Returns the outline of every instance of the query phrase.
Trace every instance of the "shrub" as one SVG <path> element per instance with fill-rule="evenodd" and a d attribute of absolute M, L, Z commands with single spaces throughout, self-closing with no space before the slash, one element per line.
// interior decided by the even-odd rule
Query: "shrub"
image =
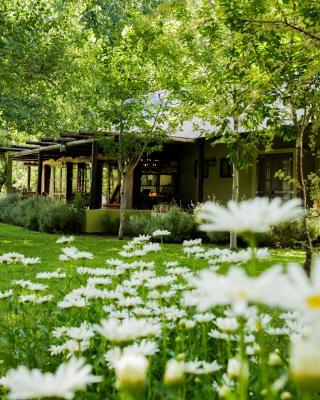
<path fill-rule="evenodd" d="M 259 245 L 281 248 L 289 248 L 300 247 L 303 245 L 303 241 L 302 222 L 299 220 L 293 220 L 295 221 L 285 222 L 280 224 L 272 227 L 268 233 L 259 235 L 258 240 Z M 308 220 L 311 240 L 314 241 L 318 238 L 319 234 L 319 222 L 311 216 Z"/>
<path fill-rule="evenodd" d="M 230 233 L 228 232 L 206 232 L 206 234 L 210 241 L 211 242 L 215 244 L 224 244 L 229 242 L 230 238 Z"/>
<path fill-rule="evenodd" d="M 143 210 L 126 210 L 125 215 L 124 234 L 128 236 L 134 236 L 145 232 L 142 228 L 143 224 L 147 224 L 150 217 L 150 212 Z M 119 230 L 120 216 L 120 210 L 109 210 L 103 217 L 102 223 L 104 228 L 104 233 L 112 235 L 117 235 Z M 143 221 L 142 224 L 137 223 L 139 220 Z M 136 223 L 131 223 L 132 218 Z M 139 227 L 135 226 L 138 225 Z"/>
<path fill-rule="evenodd" d="M 48 232 L 75 232 L 73 233 L 80 232 L 82 228 L 83 214 L 82 212 L 65 204 L 53 199 L 40 196 L 29 198 L 20 198 L 17 195 L 13 196 L 10 195 L 0 200 L 0 221 L 21 226 L 31 230 L 38 230 Z"/>
<path fill-rule="evenodd" d="M 77 192 L 74 196 L 72 203 L 72 206 L 77 209 L 80 210 L 84 210 L 88 205 L 89 200 L 87 195 L 81 192 Z"/>
<path fill-rule="evenodd" d="M 131 216 L 129 223 L 129 228 L 133 235 L 146 234 L 152 234 L 156 230 L 167 230 L 171 232 L 171 235 L 164 237 L 164 241 L 170 241 L 179 243 L 186 239 L 190 239 L 194 235 L 196 228 L 193 215 L 183 211 L 178 207 L 173 207 L 166 213 L 151 213 L 150 217 L 136 216 Z"/>
<path fill-rule="evenodd" d="M 71 207 L 66 204 L 55 201 L 51 201 L 51 205 L 49 201 L 48 204 L 40 210 L 39 215 L 38 221 L 39 225 L 39 230 L 45 232 L 55 232 L 76 233 L 80 232 L 82 229 L 83 213 L 76 209 Z"/>

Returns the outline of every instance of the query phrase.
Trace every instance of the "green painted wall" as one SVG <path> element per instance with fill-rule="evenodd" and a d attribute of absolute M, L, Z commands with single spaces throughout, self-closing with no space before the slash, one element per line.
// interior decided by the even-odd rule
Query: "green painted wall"
<path fill-rule="evenodd" d="M 231 198 L 232 186 L 232 178 L 220 178 L 220 160 L 227 157 L 227 149 L 225 145 L 219 144 L 213 147 L 207 141 L 205 144 L 205 159 L 215 158 L 215 166 L 209 166 L 209 173 L 208 178 L 204 178 L 204 200 L 212 199 L 213 197 L 224 205 Z M 196 145 L 192 144 L 186 144 L 181 153 L 181 165 L 180 188 L 180 192 L 182 195 L 182 200 L 186 202 L 191 199 L 195 203 L 196 193 L 196 179 L 194 176 L 194 163 L 198 158 L 198 150 Z M 252 181 L 253 177 L 252 172 L 252 168 L 248 168 L 248 171 L 240 171 L 240 199 L 249 198 L 252 196 Z"/>

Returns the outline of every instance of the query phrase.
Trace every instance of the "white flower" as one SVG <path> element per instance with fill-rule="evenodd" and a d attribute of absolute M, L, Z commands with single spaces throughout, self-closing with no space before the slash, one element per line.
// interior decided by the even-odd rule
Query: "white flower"
<path fill-rule="evenodd" d="M 241 364 L 241 360 L 235 357 L 228 360 L 227 370 L 228 376 L 232 379 L 236 379 L 240 377 L 241 375 L 247 378 L 249 374 L 249 371 L 247 363 L 244 360 Z"/>
<path fill-rule="evenodd" d="M 160 237 L 167 236 L 171 235 L 171 232 L 167 230 L 157 230 L 153 232 L 152 235 L 154 237 Z"/>
<path fill-rule="evenodd" d="M 202 323 L 206 323 L 211 321 L 216 317 L 211 313 L 206 313 L 200 314 L 201 313 L 197 314 L 193 314 L 195 315 L 193 316 L 196 322 Z"/>
<path fill-rule="evenodd" d="M 9 252 L 11 253 L 6 253 L 1 256 L 0 257 L 0 264 L 2 263 L 9 264 L 14 263 L 21 262 L 22 259 L 24 259 L 24 255 L 23 255 L 19 253 L 13 252 Z"/>
<path fill-rule="evenodd" d="M 176 275 L 182 275 L 184 278 L 184 275 L 190 273 L 189 268 L 185 267 L 170 267 L 172 268 L 168 268 L 167 271 L 169 274 Z"/>
<path fill-rule="evenodd" d="M 64 352 L 68 353 L 68 357 L 70 357 L 76 353 L 78 352 L 82 352 L 88 349 L 90 345 L 90 343 L 88 340 L 78 341 L 74 339 L 70 339 L 61 345 L 51 345 L 49 349 L 51 355 L 56 355 L 66 353 Z"/>
<path fill-rule="evenodd" d="M 164 379 L 164 384 L 167 386 L 178 386 L 183 384 L 185 379 L 185 368 L 183 363 L 176 360 L 172 359 L 167 361 L 165 370 Z"/>
<path fill-rule="evenodd" d="M 136 249 L 138 250 L 129 251 L 123 250 L 119 252 L 119 255 L 126 258 L 137 257 L 141 257 L 147 254 L 147 251 L 145 251 L 141 249 Z"/>
<path fill-rule="evenodd" d="M 196 375 L 213 373 L 214 372 L 218 371 L 221 367 L 216 361 L 210 362 L 195 360 L 193 361 L 185 362 L 184 364 L 185 372 L 191 374 L 196 374 Z"/>
<path fill-rule="evenodd" d="M 186 328 L 184 329 L 190 330 L 194 328 L 196 324 L 196 321 L 195 320 L 187 319 L 181 319 L 179 323 L 179 326 Z"/>
<path fill-rule="evenodd" d="M 222 254 L 215 260 L 213 261 L 217 261 L 221 263 L 233 263 L 235 264 L 248 262 L 252 257 L 252 249 L 248 248 L 249 249 L 237 251 L 239 252 L 229 251 L 228 253 Z M 254 255 L 256 259 L 263 259 L 269 257 L 269 253 L 268 249 L 254 249 Z"/>
<path fill-rule="evenodd" d="M 152 252 L 156 252 L 161 250 L 161 247 L 159 243 L 148 243 L 144 245 L 143 246 L 142 251 L 147 253 Z"/>
<path fill-rule="evenodd" d="M 78 340 L 87 340 L 94 336 L 95 334 L 92 326 L 88 322 L 84 322 L 78 327 L 71 327 L 67 328 L 66 335 L 73 339 Z"/>
<path fill-rule="evenodd" d="M 50 279 L 54 278 L 61 279 L 66 277 L 66 273 L 62 272 L 59 271 L 61 270 L 56 270 L 58 271 L 48 272 L 43 272 L 37 273 L 36 278 L 39 279 Z"/>
<path fill-rule="evenodd" d="M 115 259 L 107 259 L 106 262 L 108 265 L 118 267 L 125 267 L 127 265 L 123 260 Z"/>
<path fill-rule="evenodd" d="M 36 304 L 41 304 L 52 300 L 54 296 L 52 295 L 48 295 L 40 297 L 35 296 L 37 295 L 31 294 L 29 295 L 23 295 L 19 296 L 19 302 L 21 303 L 25 303 L 30 302 Z"/>
<path fill-rule="evenodd" d="M 157 343 L 146 339 L 142 339 L 140 343 L 135 343 L 131 345 L 122 348 L 118 347 L 114 347 L 106 353 L 105 357 L 107 361 L 110 368 L 115 368 L 116 362 L 120 359 L 122 355 L 127 354 L 141 354 L 144 356 L 151 356 L 157 353 L 159 350 Z"/>
<path fill-rule="evenodd" d="M 88 285 L 107 285 L 111 283 L 112 283 L 112 279 L 111 279 L 108 277 L 92 277 L 87 280 Z"/>
<path fill-rule="evenodd" d="M 225 374 L 222 377 L 222 381 L 219 385 L 217 381 L 214 381 L 213 384 L 213 388 L 218 392 L 219 398 L 223 399 L 227 399 L 231 391 L 232 388 L 233 390 L 234 382 L 227 376 L 229 375 Z"/>
<path fill-rule="evenodd" d="M 46 285 L 34 282 L 29 281 L 31 280 L 26 280 L 20 279 L 22 280 L 16 280 L 12 281 L 12 284 L 24 288 L 31 290 L 38 291 L 46 290 L 49 287 Z"/>
<path fill-rule="evenodd" d="M 124 353 L 128 352 L 141 354 L 145 356 L 151 356 L 157 353 L 159 350 L 157 343 L 153 341 L 145 339 L 142 339 L 140 343 L 135 343 L 129 346 L 127 346 L 123 349 Z"/>
<path fill-rule="evenodd" d="M 47 289 L 49 287 L 46 285 L 34 282 L 30 282 L 28 286 L 26 287 L 30 290 L 37 291 L 42 291 Z"/>
<path fill-rule="evenodd" d="M 280 198 L 270 199 L 258 197 L 238 203 L 232 201 L 228 201 L 227 208 L 212 202 L 208 202 L 201 206 L 199 217 L 207 222 L 200 226 L 200 229 L 206 231 L 231 231 L 240 233 L 243 232 L 267 232 L 271 226 L 282 222 L 300 218 L 304 215 L 304 211 L 302 207 L 300 199 L 293 199 L 283 203 Z"/>
<path fill-rule="evenodd" d="M 7 290 L 4 292 L 0 292 L 0 299 L 2 299 L 7 298 L 12 296 L 14 292 L 12 291 L 14 290 L 9 289 L 11 290 Z"/>
<path fill-rule="evenodd" d="M 269 304 L 278 306 L 286 309 L 295 311 L 299 310 L 304 312 L 306 317 L 314 319 L 315 318 L 320 319 L 320 258 L 318 257 L 315 261 L 311 271 L 310 279 L 306 274 L 303 269 L 299 264 L 288 264 L 287 273 L 284 277 L 285 278 L 283 283 L 281 292 L 273 299 L 272 303 Z M 269 295 L 274 297 L 275 292 L 272 288 L 272 294 Z"/>
<path fill-rule="evenodd" d="M 41 263 L 41 261 L 39 257 L 30 258 L 24 257 L 21 259 L 21 263 L 26 266 L 27 265 L 31 265 L 39 263 Z"/>
<path fill-rule="evenodd" d="M 227 333 L 230 333 L 235 331 L 238 329 L 239 325 L 236 319 L 234 318 L 217 318 L 215 322 L 215 323 L 219 329 Z"/>
<path fill-rule="evenodd" d="M 72 258 L 69 257 L 65 254 L 60 254 L 59 257 L 59 261 L 64 261 L 62 262 L 68 261 Z"/>
<path fill-rule="evenodd" d="M 167 268 L 174 267 L 175 267 L 179 266 L 179 262 L 177 261 L 166 261 L 165 260 L 164 265 L 166 265 Z"/>
<path fill-rule="evenodd" d="M 106 268 L 96 268 L 82 267 L 78 267 L 76 271 L 80 274 L 86 275 L 85 274 L 97 276 L 102 276 L 115 274 L 114 273 L 115 270 L 113 270 Z"/>
<path fill-rule="evenodd" d="M 93 254 L 89 252 L 84 251 L 80 251 L 75 247 L 65 247 L 67 248 L 62 248 L 63 255 L 69 259 L 77 260 L 80 259 L 84 260 L 85 259 L 91 259 L 93 258 Z"/>
<path fill-rule="evenodd" d="M 202 253 L 206 250 L 203 247 L 199 246 L 187 246 L 183 247 L 183 252 L 189 255 L 192 254 L 197 254 Z"/>
<path fill-rule="evenodd" d="M 141 354 L 131 353 L 124 353 L 115 363 L 116 385 L 119 390 L 133 390 L 142 389 L 145 384 L 148 366 L 148 359 Z"/>
<path fill-rule="evenodd" d="M 249 277 L 242 268 L 234 267 L 230 269 L 226 275 L 220 275 L 214 272 L 206 270 L 201 271 L 198 278 L 193 278 L 191 281 L 196 290 L 185 293 L 185 302 L 189 305 L 196 305 L 201 312 L 217 305 L 231 305 L 237 315 L 244 313 L 249 302 L 268 302 L 277 301 L 274 298 L 274 293 L 281 292 L 284 280 L 281 273 L 281 268 L 277 267 L 273 267 L 257 277 Z"/>
<path fill-rule="evenodd" d="M 200 238 L 196 239 L 190 240 L 184 240 L 183 242 L 183 246 L 198 246 L 202 244 L 202 239 Z"/>
<path fill-rule="evenodd" d="M 37 369 L 30 370 L 24 366 L 20 366 L 15 370 L 10 370 L 1 382 L 9 391 L 9 399 L 17 399 L 21 400 L 37 398 L 52 397 L 56 397 L 66 399 L 73 399 L 75 391 L 83 389 L 89 384 L 101 381 L 101 378 L 91 374 L 91 365 L 85 365 L 85 360 L 72 358 L 68 363 L 61 364 L 55 373 L 43 373 Z"/>
<path fill-rule="evenodd" d="M 150 278 L 146 285 L 148 288 L 152 288 L 151 289 L 169 285 L 176 280 L 176 277 L 174 276 L 160 276 L 156 277 Z"/>
<path fill-rule="evenodd" d="M 65 237 L 67 236 L 61 236 L 61 237 L 57 239 L 56 243 L 61 244 L 65 244 L 65 243 L 69 244 L 76 239 L 75 238 L 74 236 Z"/>
<path fill-rule="evenodd" d="M 304 339 L 298 339 L 292 342 L 291 349 L 290 366 L 290 370 L 292 378 L 298 386 L 308 388 L 306 389 L 320 390 L 320 365 L 319 361 L 320 357 L 320 348 L 319 343 L 320 337 L 316 334 L 310 338 Z"/>
<path fill-rule="evenodd" d="M 159 336 L 161 332 L 161 328 L 159 324 L 143 319 L 128 318 L 121 321 L 114 318 L 107 319 L 100 321 L 100 325 L 95 325 L 96 331 L 106 338 L 112 342 L 117 343 L 129 342 L 134 340 L 138 338 L 155 336 Z"/>
<path fill-rule="evenodd" d="M 139 235 L 138 237 L 134 237 L 131 242 L 134 244 L 141 244 L 141 243 L 150 241 L 151 237 L 150 235 Z"/>

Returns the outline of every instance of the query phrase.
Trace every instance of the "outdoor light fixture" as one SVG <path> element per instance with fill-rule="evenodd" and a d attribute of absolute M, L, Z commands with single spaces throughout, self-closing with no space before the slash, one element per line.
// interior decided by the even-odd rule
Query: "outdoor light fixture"
<path fill-rule="evenodd" d="M 60 152 L 65 152 L 66 150 L 66 145 L 64 144 L 60 144 Z"/>

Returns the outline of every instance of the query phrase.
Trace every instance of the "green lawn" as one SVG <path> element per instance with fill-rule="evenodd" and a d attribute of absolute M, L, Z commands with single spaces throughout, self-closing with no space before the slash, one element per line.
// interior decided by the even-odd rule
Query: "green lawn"
<path fill-rule="evenodd" d="M 60 235 L 29 231 L 23 228 L 4 224 L 0 224 L 0 255 L 7 252 L 19 252 L 28 257 L 41 257 L 42 263 L 29 267 L 17 268 L 17 278 L 23 278 L 26 273 L 30 276 L 34 275 L 40 271 L 48 271 L 53 270 L 61 266 L 61 262 L 57 259 L 60 253 L 60 247 L 56 244 L 56 240 Z M 117 252 L 121 250 L 126 241 L 120 241 L 114 238 L 100 235 L 77 235 L 74 245 L 81 250 L 89 251 L 93 253 L 95 259 L 86 261 L 86 266 L 104 266 L 106 258 L 113 258 L 118 256 Z M 193 268 L 201 268 L 208 265 L 205 261 L 186 257 L 183 253 L 179 244 L 164 244 L 162 253 L 151 253 L 143 258 L 147 261 L 151 261 L 160 262 L 164 260 L 176 260 Z M 276 263 L 303 262 L 304 256 L 304 252 L 300 250 L 284 249 L 271 250 L 272 258 L 259 263 L 259 269 L 263 270 Z M 215 245 L 207 245 L 208 249 Z"/>
<path fill-rule="evenodd" d="M 0 224 L 0 255 L 7 252 L 19 252 L 28 257 L 40 257 L 42 262 L 31 266 L 24 266 L 20 264 L 0 265 L 2 276 L 0 287 L 2 292 L 10 288 L 14 289 L 14 296 L 0 300 L 0 376 L 6 373 L 8 368 L 23 364 L 33 368 L 37 367 L 46 370 L 54 370 L 67 356 L 50 356 L 49 346 L 56 343 L 52 335 L 53 328 L 61 326 L 79 326 L 82 322 L 97 323 L 107 315 L 102 308 L 103 303 L 112 306 L 114 300 L 93 300 L 89 307 L 62 309 L 56 306 L 71 289 L 86 285 L 87 276 L 77 274 L 75 268 L 82 265 L 80 261 L 65 263 L 58 260 L 61 245 L 56 244 L 57 235 L 28 231 L 22 228 Z M 214 355 L 226 362 L 225 348 L 220 346 L 217 342 L 206 337 L 209 328 L 205 327 L 184 334 L 183 342 L 179 339 L 182 332 L 178 324 L 176 330 L 171 331 L 165 340 L 160 341 L 160 353 L 154 360 L 153 368 L 156 378 L 149 390 L 148 399 L 173 399 L 161 385 L 161 372 L 167 359 L 185 352 L 190 359 L 210 359 Z M 106 377 L 104 383 L 99 386 L 99 394 L 93 390 L 79 395 L 77 399 L 94 399 L 98 398 L 119 399 L 114 384 L 114 374 L 107 369 L 104 355 L 109 346 L 99 338 L 94 338 L 89 349 L 85 355 L 97 373 Z M 106 267 L 105 260 L 112 258 L 121 258 L 117 253 L 126 242 L 109 237 L 89 235 L 78 235 L 73 243 L 78 249 L 93 252 L 94 258 L 85 262 L 86 267 Z M 180 266 L 187 266 L 192 271 L 206 267 L 207 261 L 187 257 L 182 251 L 182 246 L 178 244 L 164 244 L 160 252 L 149 254 L 143 257 L 143 261 L 155 261 L 158 276 L 165 273 L 163 261 L 179 261 Z M 48 289 L 39 293 L 39 297 L 49 294 L 54 295 L 54 300 L 43 304 L 19 303 L 19 295 L 32 294 L 28 290 L 13 286 L 9 283 L 15 279 L 27 279 L 48 285 Z M 258 268 L 262 271 L 275 263 L 302 262 L 304 255 L 302 251 L 284 250 L 272 250 L 270 259 L 259 263 Z M 67 273 L 67 278 L 40 280 L 35 277 L 37 272 L 52 271 L 58 268 Z M 194 399 L 215 398 L 211 396 L 212 391 L 209 379 L 199 389 Z M 283 346 L 282 339 L 274 338 L 269 348 Z M 187 381 L 187 398 L 191 398 L 194 383 Z M 167 302 L 168 307 L 178 301 L 178 297 Z M 122 282 L 121 278 L 113 280 L 112 287 Z M 141 297 L 145 295 L 145 289 L 141 288 Z M 133 262 L 132 258 L 126 261 Z M 228 268 L 224 264 L 223 269 Z M 197 346 L 201 342 L 201 347 Z"/>

